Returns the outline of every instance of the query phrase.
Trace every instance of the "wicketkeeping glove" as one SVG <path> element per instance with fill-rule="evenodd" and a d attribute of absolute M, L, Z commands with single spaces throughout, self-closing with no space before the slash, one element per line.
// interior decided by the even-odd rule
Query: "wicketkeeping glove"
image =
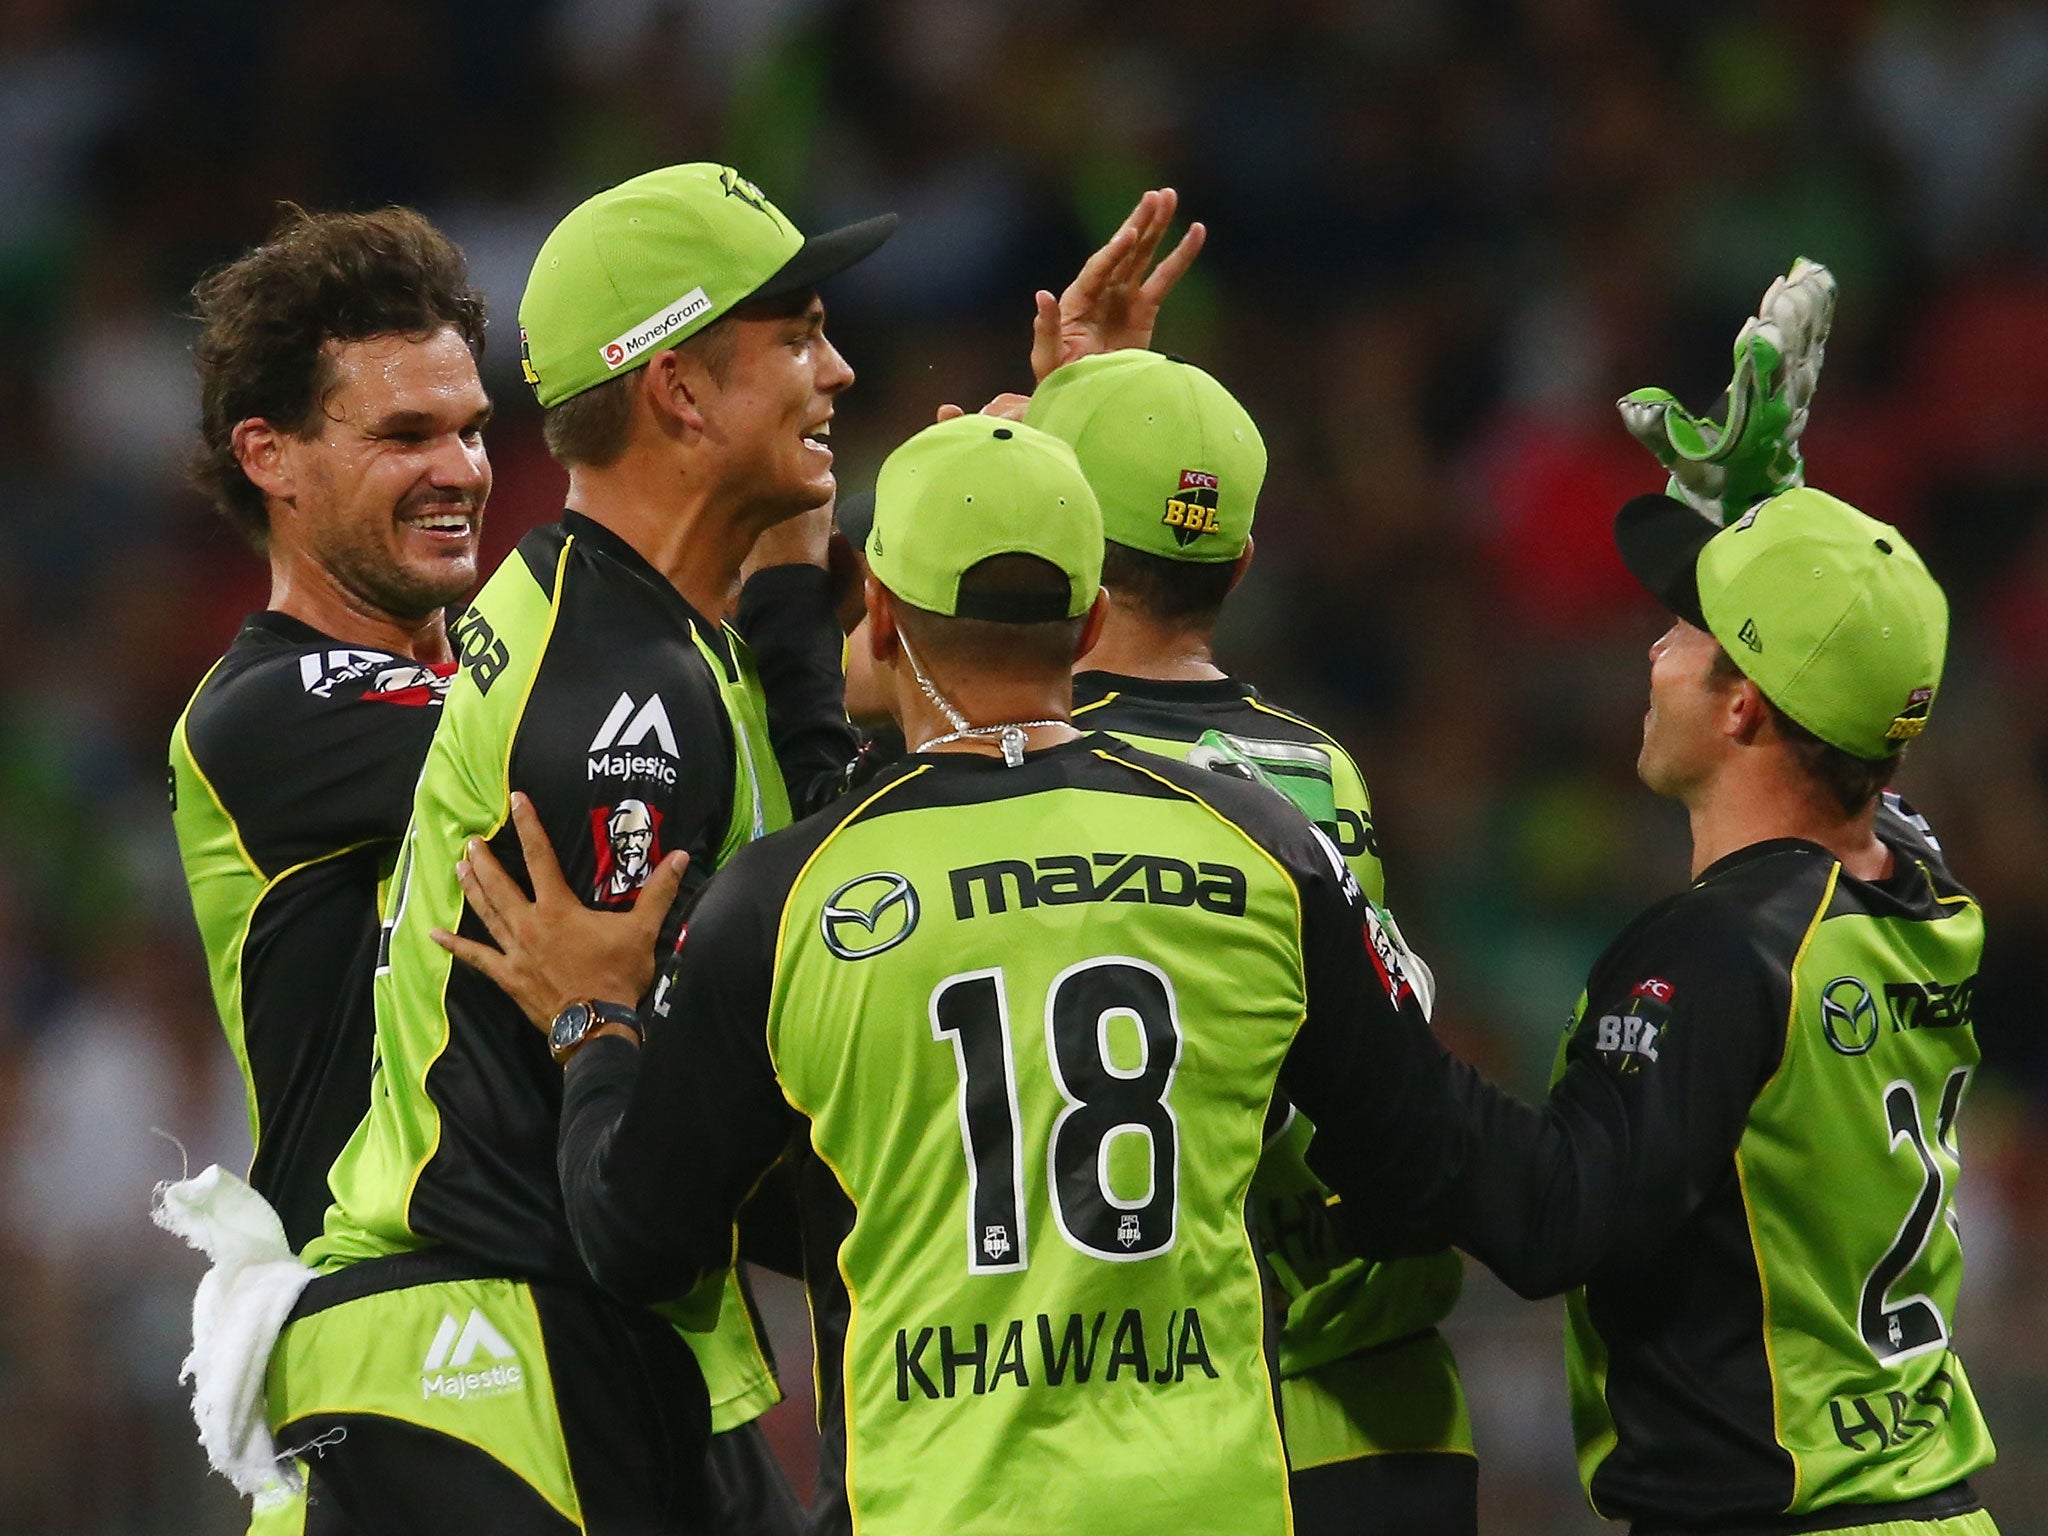
<path fill-rule="evenodd" d="M 1805 483 L 1799 444 L 1819 377 L 1838 290 L 1827 267 L 1801 257 L 1787 274 L 1774 280 L 1753 317 L 1746 321 L 1733 346 L 1734 373 L 1727 391 L 1725 417 L 1721 423 L 1687 412 L 1668 391 L 1653 387 L 1634 390 L 1616 403 L 1628 430 L 1672 473 L 1667 494 L 1686 502 L 1719 527 L 1736 520 L 1760 500 Z"/>

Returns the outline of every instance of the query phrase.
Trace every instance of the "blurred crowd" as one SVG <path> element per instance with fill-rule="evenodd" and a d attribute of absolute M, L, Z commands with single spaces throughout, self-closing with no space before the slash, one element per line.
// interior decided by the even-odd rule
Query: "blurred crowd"
<path fill-rule="evenodd" d="M 196 417 L 186 312 L 196 276 L 264 235 L 285 198 L 312 207 L 418 205 L 464 246 L 491 303 L 491 550 L 557 513 L 562 492 L 517 368 L 516 306 L 531 255 L 559 214 L 599 186 L 676 159 L 730 159 L 808 226 L 897 209 L 905 227 L 883 254 L 827 290 L 833 335 L 861 375 L 834 429 L 846 487 L 940 405 L 1026 387 L 1031 290 L 1060 286 L 1144 187 L 1171 184 L 1212 235 L 1158 342 L 1208 367 L 1248 404 L 1273 453 L 1252 572 L 1225 629 L 1222 660 L 1348 741 L 1373 788 L 1393 907 L 1445 985 L 1438 1024 L 1460 1050 L 1533 1092 L 1589 963 L 1618 925 L 1686 877 L 1683 817 L 1632 777 L 1655 615 L 1610 552 L 1611 510 L 1661 478 L 1617 424 L 1616 395 L 1655 382 L 1704 407 L 1725 381 L 1730 339 L 1770 279 L 1803 253 L 1835 268 L 1843 298 L 1807 448 L 1811 480 L 1907 530 L 1947 588 L 1954 613 L 1948 681 L 1900 786 L 1931 818 L 1991 923 L 1975 1018 L 1986 1058 L 1964 1120 L 1969 1297 L 1959 1337 L 2005 1459 L 1982 1483 L 2010 1536 L 2048 1527 L 2048 918 L 2048 7 L 1997 0 L 1746 0 L 1689 9 L 1637 0 L 1039 0 L 182 0 L 8 0 L 0 6 L 0 1276 L 0 1532 L 183 1532 L 238 1530 L 225 1485 L 207 1484 L 176 1379 L 196 1261 L 145 1219 L 153 1181 L 247 1153 L 241 1087 L 213 1017 L 163 800 L 165 740 L 184 699 L 268 586 L 261 565 L 182 483 Z M 1453 1332 L 1474 1400 L 1488 1531 L 1592 1531 L 1571 1475 L 1555 1310 L 1515 1304 L 1474 1269 Z M 801 1404 L 782 1428 L 801 1455 Z"/>

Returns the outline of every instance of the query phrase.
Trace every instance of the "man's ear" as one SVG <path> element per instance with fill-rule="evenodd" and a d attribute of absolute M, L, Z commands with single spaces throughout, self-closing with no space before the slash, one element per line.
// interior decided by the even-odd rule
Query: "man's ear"
<path fill-rule="evenodd" d="M 264 418 L 248 418 L 236 424 L 231 433 L 230 446 L 244 474 L 266 497 L 290 502 L 296 496 L 296 474 L 287 439 L 291 436 Z"/>
<path fill-rule="evenodd" d="M 1754 681 L 1744 678 L 1729 687 L 1722 704 L 1721 727 L 1725 736 L 1741 746 L 1755 745 L 1772 713 L 1772 708 Z"/>
<path fill-rule="evenodd" d="M 678 348 L 670 348 L 656 354 L 641 371 L 640 394 L 656 419 L 670 435 L 701 434 L 706 430 L 705 397 L 715 385 L 709 374 L 690 353 Z"/>
<path fill-rule="evenodd" d="M 1112 600 L 1107 590 L 1099 588 L 1094 602 L 1084 620 L 1083 626 L 1078 638 L 1074 658 L 1076 665 L 1091 652 L 1099 642 L 1108 616 Z"/>
<path fill-rule="evenodd" d="M 893 662 L 900 645 L 890 594 L 871 574 L 864 578 L 863 594 L 866 612 L 867 643 L 870 656 L 878 663 L 886 665 Z"/>

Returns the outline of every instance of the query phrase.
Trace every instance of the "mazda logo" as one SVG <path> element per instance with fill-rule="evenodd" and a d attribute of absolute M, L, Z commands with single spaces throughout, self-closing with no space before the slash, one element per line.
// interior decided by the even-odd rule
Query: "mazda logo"
<path fill-rule="evenodd" d="M 1876 1002 L 1868 986 L 1857 976 L 1840 976 L 1828 982 L 1822 991 L 1820 1005 L 1822 1027 L 1830 1045 L 1843 1055 L 1860 1055 L 1869 1051 L 1877 1038 L 1880 1024 Z"/>
<path fill-rule="evenodd" d="M 921 907 L 915 890 L 905 876 L 891 872 L 876 872 L 846 882 L 828 897 L 821 914 L 820 931 L 826 945 L 835 956 L 845 960 L 857 960 L 879 954 L 903 942 L 916 929 Z"/>

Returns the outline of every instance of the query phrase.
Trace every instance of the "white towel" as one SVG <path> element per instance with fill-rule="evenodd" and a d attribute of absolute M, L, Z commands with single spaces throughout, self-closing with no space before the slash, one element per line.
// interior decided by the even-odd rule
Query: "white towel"
<path fill-rule="evenodd" d="M 178 1379 L 193 1382 L 193 1410 L 201 1443 L 213 1468 L 264 1508 L 301 1492 L 301 1475 L 289 1460 L 280 1460 L 266 1420 L 264 1388 L 270 1353 L 291 1309 L 315 1272 L 301 1264 L 290 1250 L 279 1217 L 266 1201 L 242 1180 L 214 1164 L 192 1178 L 157 1185 L 152 1203 L 153 1221 L 208 1255 L 213 1264 L 197 1286 L 193 1310 L 193 1343 Z"/>

